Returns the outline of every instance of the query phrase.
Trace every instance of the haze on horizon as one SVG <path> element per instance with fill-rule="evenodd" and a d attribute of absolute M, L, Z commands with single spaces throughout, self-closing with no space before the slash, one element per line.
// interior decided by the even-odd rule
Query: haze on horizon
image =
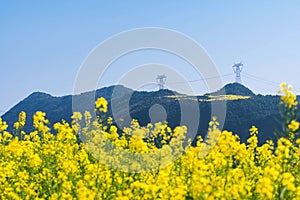
<path fill-rule="evenodd" d="M 128 2 L 117 1 L 113 4 L 109 2 L 89 2 L 79 1 L 73 2 L 49 1 L 45 2 L 27 1 L 1 1 L 0 6 L 0 24 L 2 28 L 0 40 L 0 51 L 1 87 L 0 110 L 2 114 L 34 91 L 41 91 L 57 96 L 72 94 L 75 80 L 81 64 L 91 51 L 100 43 L 111 36 L 130 29 L 148 27 L 160 27 L 178 31 L 192 38 L 206 50 L 216 65 L 223 79 L 224 84 L 235 81 L 232 69 L 234 63 L 242 61 L 244 65 L 242 76 L 243 84 L 256 93 L 267 94 L 276 94 L 280 83 L 284 81 L 294 86 L 296 94 L 300 94 L 300 87 L 298 75 L 300 59 L 299 53 L 300 49 L 300 1 L 293 0 L 281 1 L 235 1 L 231 0 L 219 2 L 207 1 L 190 1 L 189 3 L 180 1 L 162 2 L 156 0 L 149 2 L 132 1 Z M 162 63 L 173 67 L 189 80 L 199 79 L 189 65 L 176 56 L 165 53 L 152 51 L 144 51 L 130 54 L 117 60 L 99 83 L 98 87 L 116 84 L 122 74 L 136 66 L 146 63 Z M 204 81 L 195 81 L 190 83 L 197 93 L 202 94 L 208 91 Z M 148 74 L 154 83 L 144 87 L 149 90 L 154 85 L 157 74 Z M 175 76 L 168 75 L 167 83 L 177 82 Z M 181 92 L 180 84 L 173 84 L 172 88 Z"/>

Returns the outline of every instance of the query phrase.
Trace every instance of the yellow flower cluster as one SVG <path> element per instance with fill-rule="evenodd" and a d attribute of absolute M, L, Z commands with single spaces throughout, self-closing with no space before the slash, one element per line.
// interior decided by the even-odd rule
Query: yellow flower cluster
<path fill-rule="evenodd" d="M 290 90 L 292 90 L 292 86 L 291 85 L 287 85 L 284 81 L 280 86 L 281 86 L 281 90 L 278 91 L 279 94 L 284 94 L 281 97 L 282 103 L 283 103 L 289 107 L 290 108 L 294 106 L 297 106 L 298 104 L 297 100 L 296 99 L 296 95 Z"/>
<path fill-rule="evenodd" d="M 299 128 L 299 122 L 298 122 L 294 120 L 292 120 L 290 124 L 287 126 L 293 131 L 297 131 Z"/>
<path fill-rule="evenodd" d="M 97 99 L 95 103 L 95 109 L 100 111 L 101 112 L 106 113 L 107 111 L 107 104 L 108 104 L 105 98 L 101 97 Z"/>
<path fill-rule="evenodd" d="M 1 117 L 0 119 L 0 133 L 6 130 L 8 127 L 7 123 L 4 121 L 3 122 Z"/>
<path fill-rule="evenodd" d="M 43 134 L 47 133 L 50 129 L 47 125 L 49 124 L 49 120 L 45 118 L 46 114 L 46 113 L 39 111 L 33 116 L 33 127 L 38 131 Z"/>
<path fill-rule="evenodd" d="M 137 120 L 133 120 L 130 127 L 120 130 L 113 123 L 113 119 L 109 118 L 103 123 L 97 119 L 93 121 L 90 112 L 85 112 L 83 116 L 79 113 L 73 113 L 71 125 L 64 121 L 55 124 L 53 128 L 54 132 L 50 132 L 45 113 L 37 112 L 33 117 L 34 131 L 26 134 L 22 139 L 6 131 L 8 125 L 0 119 L 0 199 L 116 199 L 120 200 L 139 199 L 300 199 L 300 138 L 294 145 L 289 139 L 280 138 L 275 146 L 271 140 L 258 147 L 258 130 L 254 125 L 249 129 L 250 137 L 246 143 L 241 143 L 238 136 L 226 130 L 222 131 L 218 129 L 219 122 L 214 117 L 209 124 L 209 129 L 206 139 L 198 138 L 195 146 L 191 146 L 191 141 L 186 138 L 188 129 L 183 126 L 172 129 L 165 123 L 148 124 L 145 128 L 139 124 Z M 107 112 L 107 101 L 103 98 L 96 100 L 96 110 L 103 112 Z M 22 113 L 19 118 L 20 130 L 25 124 L 26 114 Z M 296 120 L 290 124 L 290 129 L 295 130 L 299 128 Z M 79 126 L 80 120 L 85 120 L 85 127 Z M 287 104 L 291 103 L 290 99 Z"/>
<path fill-rule="evenodd" d="M 298 132 L 300 124 L 297 120 L 298 118 L 298 108 L 297 106 L 298 104 L 296 95 L 292 92 L 292 86 L 288 85 L 284 82 L 281 85 L 281 90 L 279 90 L 279 94 L 283 94 L 281 95 L 280 108 L 280 113 L 283 118 L 283 125 L 284 123 L 283 130 L 283 134 L 280 135 L 283 136 L 288 137 L 288 139 L 294 143 L 296 137 L 300 137 Z"/>
<path fill-rule="evenodd" d="M 20 111 L 19 118 L 18 122 L 16 122 L 14 123 L 14 127 L 17 131 L 19 128 L 23 128 L 25 126 L 26 120 L 26 114 L 23 110 L 21 113 Z"/>

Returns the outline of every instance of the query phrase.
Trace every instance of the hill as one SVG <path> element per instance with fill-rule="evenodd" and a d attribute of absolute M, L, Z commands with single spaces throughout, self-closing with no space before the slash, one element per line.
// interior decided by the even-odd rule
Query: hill
<path fill-rule="evenodd" d="M 236 95 L 251 96 L 251 97 L 256 95 L 250 90 L 250 89 L 243 85 L 239 83 L 229 83 L 219 90 L 210 94 L 211 95 L 220 95 L 225 93 L 228 94 Z"/>
<path fill-rule="evenodd" d="M 154 119 L 154 122 L 160 120 L 167 120 L 170 126 L 174 127 L 180 124 L 181 116 L 181 110 L 179 101 L 183 99 L 188 108 L 190 104 L 195 103 L 195 98 L 201 112 L 199 123 L 198 134 L 204 136 L 206 135 L 208 124 L 211 118 L 211 106 L 213 101 L 222 101 L 226 100 L 227 111 L 223 129 L 230 130 L 239 135 L 242 141 L 246 141 L 249 136 L 248 130 L 252 125 L 256 125 L 260 129 L 259 139 L 259 143 L 263 143 L 267 139 L 277 140 L 274 134 L 275 129 L 280 129 L 280 124 L 276 121 L 280 117 L 278 110 L 279 96 L 263 95 L 256 95 L 249 88 L 237 83 L 232 83 L 226 85 L 218 91 L 208 94 L 191 98 L 187 95 L 183 95 L 173 91 L 167 90 L 163 90 L 151 92 L 144 92 L 134 91 L 123 86 L 111 86 L 96 90 L 95 93 L 89 92 L 78 95 L 79 110 L 83 112 L 85 103 L 93 94 L 97 98 L 102 96 L 108 100 L 109 104 L 109 111 L 108 116 L 112 116 L 111 110 L 113 93 L 117 99 L 114 99 L 114 117 L 117 121 L 120 117 L 124 119 L 124 125 L 129 125 L 131 118 L 138 119 L 141 125 L 145 125 L 150 122 L 154 115 L 150 116 L 152 107 L 162 114 Z M 47 117 L 52 125 L 62 119 L 70 122 L 70 117 L 72 114 L 72 96 L 53 97 L 51 95 L 39 92 L 35 92 L 24 99 L 2 116 L 3 120 L 7 121 L 11 129 L 14 121 L 17 121 L 19 112 L 24 111 L 27 113 L 27 124 L 24 129 L 31 132 L 32 116 L 36 111 L 42 111 L 47 113 Z M 128 105 L 129 101 L 129 112 L 124 105 Z M 167 116 L 165 117 L 160 118 L 160 116 Z"/>

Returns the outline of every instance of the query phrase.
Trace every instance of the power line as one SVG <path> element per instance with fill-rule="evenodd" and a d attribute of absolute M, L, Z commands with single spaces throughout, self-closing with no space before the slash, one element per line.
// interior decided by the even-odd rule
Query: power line
<path fill-rule="evenodd" d="M 269 80 L 259 77 L 246 73 L 243 73 L 250 78 L 253 78 L 264 82 L 272 84 L 276 84 L 277 86 L 281 84 L 280 83 Z"/>
<path fill-rule="evenodd" d="M 147 90 L 157 89 L 158 87 L 159 86 L 155 85 L 150 87 L 148 86 L 143 86 L 139 89 L 137 90 L 142 90 L 142 91 L 146 89 Z"/>
<path fill-rule="evenodd" d="M 178 84 L 190 82 L 194 82 L 203 81 L 211 79 L 219 78 L 227 76 L 230 76 L 234 74 L 235 73 L 229 73 L 231 74 L 226 74 L 224 75 L 211 77 L 200 79 L 191 80 L 176 82 L 168 82 L 168 84 Z"/>
<path fill-rule="evenodd" d="M 279 86 L 281 83 L 269 80 L 259 77 L 246 73 L 244 73 L 245 77 L 250 79 L 264 83 L 270 85 L 274 86 L 279 87 Z M 294 89 L 297 89 L 295 90 L 300 91 L 300 88 L 294 87 Z"/>

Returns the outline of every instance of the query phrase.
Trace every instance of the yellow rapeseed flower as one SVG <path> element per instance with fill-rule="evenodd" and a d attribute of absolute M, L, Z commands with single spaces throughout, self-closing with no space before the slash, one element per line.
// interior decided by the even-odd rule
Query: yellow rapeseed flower
<path fill-rule="evenodd" d="M 5 131 L 8 127 L 7 123 L 4 121 L 3 122 L 1 116 L 0 119 L 0 132 L 1 132 Z"/>
<path fill-rule="evenodd" d="M 254 126 L 252 126 L 249 130 L 251 135 L 255 135 L 258 134 L 258 128 Z"/>
<path fill-rule="evenodd" d="M 101 97 L 97 99 L 95 103 L 95 108 L 101 112 L 105 113 L 107 112 L 107 108 L 108 104 L 105 98 Z"/>
<path fill-rule="evenodd" d="M 26 133 L 26 137 L 18 137 L 6 131 L 8 125 L 0 119 L 0 199 L 167 199 L 300 199 L 299 165 L 300 153 L 300 139 L 296 139 L 296 144 L 287 138 L 279 138 L 276 145 L 271 141 L 267 141 L 259 147 L 257 138 L 258 130 L 254 125 L 250 129 L 249 145 L 241 142 L 239 137 L 231 132 L 219 130 L 217 119 L 213 116 L 207 135 L 204 139 L 200 136 L 197 137 L 196 146 L 189 145 L 192 139 L 187 138 L 188 127 L 180 126 L 173 129 L 165 123 L 150 124 L 143 126 L 136 120 L 132 121 L 131 125 L 122 130 L 112 124 L 113 118 L 100 120 L 92 118 L 90 113 L 85 112 L 84 116 L 86 123 L 86 127 L 80 127 L 78 123 L 83 116 L 79 113 L 74 112 L 72 125 L 64 121 L 54 124 L 52 132 L 48 126 L 49 122 L 44 112 L 37 112 L 33 117 L 34 132 Z M 107 101 L 100 98 L 95 102 L 97 112 L 107 112 Z M 295 106 L 294 96 L 289 93 L 283 100 L 284 104 Z M 294 132 L 299 129 L 299 124 L 294 118 L 289 125 L 289 131 Z M 20 128 L 25 123 L 26 115 L 20 113 L 19 119 L 15 126 Z M 283 94 L 292 88 L 282 83 Z M 78 131 L 78 135 L 74 133 L 74 128 Z"/>
<path fill-rule="evenodd" d="M 288 126 L 289 129 L 294 132 L 298 130 L 299 128 L 299 122 L 298 122 L 294 120 L 292 120 Z"/>

